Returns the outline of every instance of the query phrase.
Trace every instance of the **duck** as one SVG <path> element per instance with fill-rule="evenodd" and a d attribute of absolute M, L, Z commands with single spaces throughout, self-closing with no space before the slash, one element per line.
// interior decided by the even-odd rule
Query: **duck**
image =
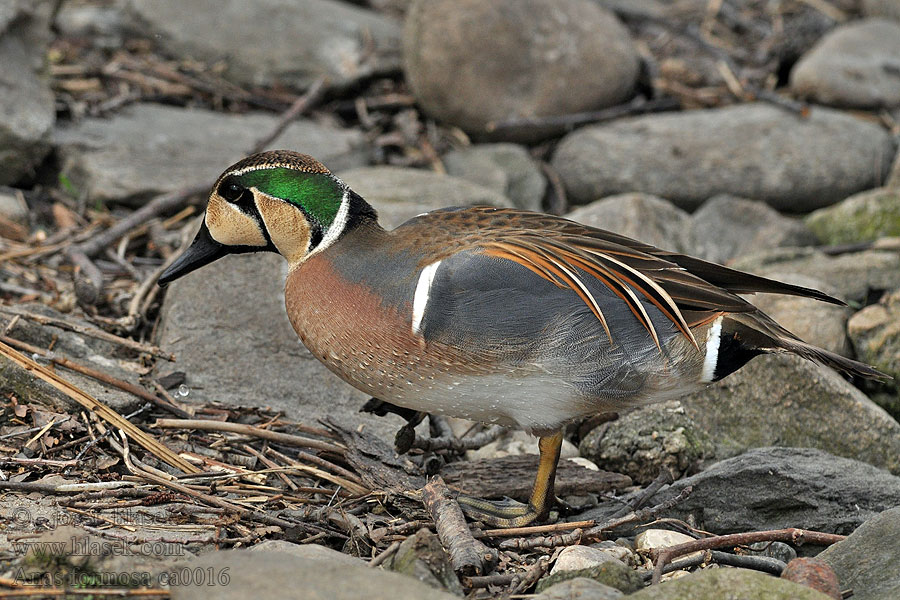
<path fill-rule="evenodd" d="M 437 209 L 417 216 L 390 231 L 379 225 L 376 210 L 315 158 L 291 151 L 277 150 L 251 155 L 226 169 L 212 187 L 198 233 L 187 249 L 159 276 L 163 286 L 226 255 L 253 252 L 275 252 L 286 258 L 285 305 L 292 326 L 310 353 L 346 383 L 392 406 L 527 430 L 538 436 L 539 463 L 529 502 L 481 499 L 460 494 L 457 500 L 468 517 L 496 527 L 518 527 L 546 520 L 555 500 L 554 482 L 565 425 L 605 411 L 619 412 L 686 394 L 725 377 L 762 353 L 792 353 L 857 378 L 879 379 L 886 376 L 869 366 L 806 343 L 741 296 L 760 292 L 794 295 L 839 305 L 843 302 L 817 290 L 760 277 L 559 217 L 525 210 L 479 206 Z"/>

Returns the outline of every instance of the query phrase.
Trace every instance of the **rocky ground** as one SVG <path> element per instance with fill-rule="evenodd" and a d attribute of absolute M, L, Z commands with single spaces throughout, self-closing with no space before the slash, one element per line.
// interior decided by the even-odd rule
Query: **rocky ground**
<path fill-rule="evenodd" d="M 900 8 L 898 0 L 640 0 L 386 0 L 350 1 L 4 0 L 0 4 L 0 562 L 0 594 L 56 597 L 113 594 L 168 598 L 319 598 L 425 598 L 529 596 L 543 599 L 816 598 L 892 599 L 900 596 L 900 184 Z M 255 149 L 278 147 L 312 153 L 373 204 L 388 228 L 441 205 L 488 204 L 548 211 L 661 246 L 830 293 L 848 304 L 840 307 L 797 298 L 761 295 L 751 300 L 807 341 L 874 365 L 895 380 L 877 384 L 846 380 L 832 371 L 793 357 L 761 356 L 727 379 L 683 399 L 572 425 L 557 487 L 563 503 L 548 526 L 503 532 L 473 527 L 469 544 L 491 560 L 462 566 L 422 485 L 437 472 L 451 489 L 513 497 L 526 494 L 537 445 L 528 435 L 438 419 L 420 426 L 402 456 L 391 447 L 403 419 L 358 412 L 367 398 L 334 377 L 301 346 L 286 320 L 281 294 L 285 265 L 276 255 L 225 258 L 160 292 L 155 280 L 195 229 L 205 189 L 223 168 Z"/>

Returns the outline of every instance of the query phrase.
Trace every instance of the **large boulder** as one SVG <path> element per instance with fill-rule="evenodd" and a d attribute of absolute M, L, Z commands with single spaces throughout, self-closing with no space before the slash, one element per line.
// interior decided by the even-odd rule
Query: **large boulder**
<path fill-rule="evenodd" d="M 886 19 L 872 18 L 842 25 L 826 35 L 794 65 L 790 75 L 791 90 L 795 95 L 820 103 L 838 107 L 872 109 L 900 106 L 900 77 L 897 72 L 900 67 L 900 22 Z"/>
<path fill-rule="evenodd" d="M 55 120 L 54 97 L 46 81 L 39 74 L 43 62 L 50 33 L 48 13 L 52 3 L 42 0 L 32 3 L 6 2 L 0 12 L 0 64 L 2 68 L 2 80 L 0 84 L 0 185 L 13 183 L 32 172 L 50 150 L 49 135 Z"/>
<path fill-rule="evenodd" d="M 417 0 L 409 7 L 404 28 L 404 60 L 407 79 L 421 106 L 432 116 L 474 134 L 485 134 L 489 123 L 511 118 L 556 115 L 599 108 L 621 102 L 631 93 L 639 71 L 639 57 L 627 31 L 614 16 L 590 0 Z"/>
<path fill-rule="evenodd" d="M 372 600 L 455 600 L 457 596 L 433 588 L 413 578 L 362 565 L 352 566 L 340 562 L 301 558 L 285 552 L 252 552 L 245 549 L 212 552 L 179 564 L 172 569 L 172 580 L 169 584 L 172 600 L 203 600 L 212 597 L 222 600 L 236 600 L 250 598 L 257 600 L 281 600 L 287 598 L 302 598 L 312 600 L 355 600 L 363 597 Z"/>
<path fill-rule="evenodd" d="M 767 104 L 744 104 L 722 108 L 641 116 L 583 128 L 564 137 L 551 161 L 574 202 L 585 203 L 614 193 L 638 191 L 659 195 L 690 211 L 720 192 L 763 201 L 777 209 L 792 212 L 807 212 L 836 202 L 853 193 L 879 185 L 894 155 L 894 143 L 889 133 L 877 125 L 834 110 L 815 108 L 807 119 Z"/>
<path fill-rule="evenodd" d="M 348 3 L 331 0 L 262 0 L 251 2 L 240 0 L 128 0 L 129 9 L 136 21 L 136 34 L 153 36 L 170 52 L 212 63 L 225 59 L 227 77 L 243 85 L 271 85 L 279 83 L 303 89 L 323 75 L 333 85 L 348 85 L 362 78 L 400 68 L 400 25 L 391 19 Z"/>
<path fill-rule="evenodd" d="M 900 478 L 868 464 L 808 448 L 789 448 L 769 447 L 753 449 L 741 455 L 715 463 L 700 473 L 677 481 L 654 497 L 652 502 L 666 502 L 690 486 L 692 490 L 689 496 L 667 511 L 665 515 L 694 523 L 697 528 L 722 534 L 794 527 L 832 533 L 848 534 L 869 518 L 897 505 L 900 500 Z M 620 500 L 618 504 L 606 503 L 584 514 L 581 518 L 605 518 L 608 513 L 621 507 Z"/>
<path fill-rule="evenodd" d="M 900 561 L 900 546 L 897 542 L 900 537 L 900 506 L 885 511 L 870 518 L 844 540 L 828 548 L 817 557 L 833 567 L 843 588 L 852 588 L 854 600 L 893 600 L 900 597 L 900 570 L 896 569 Z"/>
<path fill-rule="evenodd" d="M 212 183 L 222 170 L 245 155 L 260 136 L 277 125 L 277 116 L 258 113 L 231 115 L 200 109 L 188 109 L 151 104 L 138 104 L 109 119 L 85 119 L 71 126 L 56 131 L 54 140 L 62 157 L 63 172 L 79 191 L 86 192 L 92 201 L 140 203 L 150 196 L 205 181 Z M 365 164 L 369 154 L 361 132 L 322 125 L 303 119 L 291 124 L 270 148 L 287 148 L 313 155 L 333 171 Z"/>
<path fill-rule="evenodd" d="M 772 445 L 817 448 L 836 455 L 860 460 L 900 474 L 900 424 L 865 395 L 835 372 L 795 356 L 765 355 L 754 359 L 741 369 L 719 382 L 680 399 L 687 415 L 714 441 L 716 457 L 723 458 L 744 452 L 749 448 Z"/>

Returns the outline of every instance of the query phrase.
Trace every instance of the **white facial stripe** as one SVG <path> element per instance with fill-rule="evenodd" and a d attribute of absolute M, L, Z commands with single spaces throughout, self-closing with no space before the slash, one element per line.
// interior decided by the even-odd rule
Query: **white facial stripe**
<path fill-rule="evenodd" d="M 722 315 L 714 321 L 707 334 L 706 347 L 706 352 L 700 381 L 709 382 L 713 380 L 717 363 L 721 337 Z"/>
<path fill-rule="evenodd" d="M 419 334 L 421 325 L 429 298 L 429 293 L 437 270 L 441 262 L 440 260 L 425 267 L 421 273 L 414 293 L 412 323 L 412 332 L 417 335 Z"/>
<path fill-rule="evenodd" d="M 349 214 L 349 189 L 345 185 L 340 207 L 334 218 L 332 223 L 327 230 L 319 244 L 307 256 L 311 256 L 327 248 L 335 242 L 343 231 L 346 225 Z"/>

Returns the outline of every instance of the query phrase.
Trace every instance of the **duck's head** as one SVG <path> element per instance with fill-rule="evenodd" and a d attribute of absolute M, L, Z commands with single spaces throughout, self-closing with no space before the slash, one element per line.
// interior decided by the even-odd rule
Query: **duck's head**
<path fill-rule="evenodd" d="M 318 161 L 307 155 L 282 150 L 264 152 L 247 157 L 228 168 L 218 179 L 212 188 L 201 227 L 192 244 L 159 278 L 160 285 L 164 285 L 227 254 L 264 251 L 279 252 L 293 266 L 334 243 L 343 233 L 363 220 L 376 219 L 374 210 Z"/>

